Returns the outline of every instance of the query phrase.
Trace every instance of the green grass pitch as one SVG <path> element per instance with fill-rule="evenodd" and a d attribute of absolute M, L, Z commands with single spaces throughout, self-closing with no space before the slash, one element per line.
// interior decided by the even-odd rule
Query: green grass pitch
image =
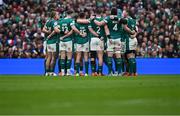
<path fill-rule="evenodd" d="M 8 115 L 17 115 L 21 114 L 38 115 L 42 114 L 43 115 L 63 114 L 69 115 L 73 114 L 78 115 L 91 115 L 95 114 L 110 115 L 122 114 L 123 115 L 127 114 L 129 115 L 134 114 L 141 115 L 151 115 L 156 114 L 165 115 L 180 114 L 180 75 L 153 75 L 139 76 L 135 78 L 115 77 L 80 77 L 76 78 L 72 77 L 55 77 L 31 76 L 4 76 L 0 75 L 0 115 L 10 114 Z"/>

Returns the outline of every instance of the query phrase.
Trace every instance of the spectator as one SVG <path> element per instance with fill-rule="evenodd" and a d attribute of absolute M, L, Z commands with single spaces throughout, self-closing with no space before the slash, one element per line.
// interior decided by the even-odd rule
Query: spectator
<path fill-rule="evenodd" d="M 121 14 L 121 10 L 130 10 L 136 15 L 139 33 L 137 37 L 139 45 L 137 51 L 137 57 L 150 57 L 169 58 L 180 57 L 180 1 L 178 0 L 128 0 L 66 0 L 61 1 L 59 0 L 0 0 L 0 58 L 40 58 L 44 57 L 42 43 L 43 43 L 44 35 L 41 31 L 44 24 L 48 17 L 48 12 L 51 7 L 58 9 L 56 10 L 62 13 L 62 18 L 64 14 L 62 12 L 72 9 L 74 10 L 74 16 L 77 16 L 78 12 L 82 10 L 87 11 L 87 14 L 93 14 L 97 7 L 101 7 L 103 12 L 103 16 L 107 16 L 112 6 L 118 7 L 119 11 L 119 14 Z"/>

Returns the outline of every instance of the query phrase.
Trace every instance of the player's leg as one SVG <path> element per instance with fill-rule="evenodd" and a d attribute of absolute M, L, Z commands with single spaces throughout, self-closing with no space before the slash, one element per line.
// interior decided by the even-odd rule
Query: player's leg
<path fill-rule="evenodd" d="M 66 52 L 67 60 L 66 64 L 67 74 L 66 73 L 67 76 L 72 75 L 70 71 L 72 58 L 72 41 L 68 41 L 70 42 L 65 42 L 67 43 Z"/>
<path fill-rule="evenodd" d="M 60 52 L 61 56 L 60 58 L 61 60 L 61 64 L 60 62 L 61 66 L 61 73 L 58 75 L 63 76 L 65 75 L 65 62 L 66 54 L 64 50 L 61 50 Z"/>
<path fill-rule="evenodd" d="M 135 57 L 136 57 L 135 54 L 135 50 L 133 50 L 133 75 L 136 76 L 137 76 L 137 65 Z"/>
<path fill-rule="evenodd" d="M 132 76 L 133 76 L 133 71 L 134 63 L 133 59 L 135 58 L 133 58 L 134 56 L 132 52 L 133 51 L 128 51 L 127 58 L 128 56 L 129 68 L 129 75 Z"/>
<path fill-rule="evenodd" d="M 104 46 L 104 41 L 98 39 L 99 42 L 97 43 L 99 43 L 97 47 L 97 51 L 98 59 L 99 63 L 98 61 L 98 75 L 100 76 L 104 75 L 102 74 L 103 66 L 103 60 Z"/>
<path fill-rule="evenodd" d="M 52 76 L 57 76 L 55 73 L 55 67 L 57 55 L 56 52 L 52 52 L 51 67 Z"/>
<path fill-rule="evenodd" d="M 96 76 L 97 72 L 96 71 L 96 58 L 97 54 L 96 51 L 91 51 L 90 54 L 91 64 L 92 76 Z"/>
<path fill-rule="evenodd" d="M 91 40 L 90 49 L 91 47 L 91 56 L 90 54 L 91 58 L 91 64 L 92 72 L 92 76 L 97 76 L 98 75 L 96 69 L 96 62 L 97 54 L 100 53 L 99 56 L 98 60 L 99 59 L 101 63 L 102 64 L 102 58 L 103 60 L 102 56 L 103 57 L 101 52 L 97 52 L 99 51 L 103 51 L 104 49 L 104 41 L 103 41 L 96 37 L 92 37 Z M 101 68 L 102 65 L 99 67 L 100 69 L 101 70 L 102 70 L 102 67 Z M 101 73 L 99 74 L 102 74 L 102 71 L 99 72 Z"/>
<path fill-rule="evenodd" d="M 76 60 L 76 55 L 77 57 L 76 52 L 76 43 L 73 43 L 73 52 L 74 64 L 73 63 L 74 67 L 74 76 L 76 73 L 76 68 L 75 70 Z"/>
<path fill-rule="evenodd" d="M 126 46 L 126 42 L 122 41 L 121 42 L 121 51 L 122 65 L 122 74 L 124 74 L 126 69 L 124 68 L 126 67 L 125 58 Z"/>
<path fill-rule="evenodd" d="M 108 73 L 111 77 L 113 74 L 112 61 L 114 53 L 114 48 L 115 48 L 114 44 L 114 40 L 112 38 L 111 40 L 107 40 L 107 54 L 108 58 L 107 59 L 108 63 L 107 61 L 108 65 L 108 71 L 109 69 Z"/>
<path fill-rule="evenodd" d="M 83 53 L 81 54 L 80 63 L 80 76 L 84 76 L 83 69 Z"/>
<path fill-rule="evenodd" d="M 59 56 L 58 57 L 58 63 L 59 75 L 61 72 L 61 55 L 60 48 L 60 44 L 59 42 L 58 48 L 58 52 Z"/>
<path fill-rule="evenodd" d="M 112 62 L 113 52 L 107 52 L 108 59 L 107 57 L 107 59 L 108 63 L 107 61 L 108 65 L 108 73 L 111 77 L 113 73 L 112 65 Z"/>
<path fill-rule="evenodd" d="M 137 69 L 136 65 L 135 52 L 135 50 L 129 50 L 127 55 L 129 64 L 129 76 L 137 76 L 137 70 L 136 67 Z"/>
<path fill-rule="evenodd" d="M 102 74 L 103 66 L 103 51 L 99 51 L 97 52 L 98 56 L 98 62 L 99 60 L 98 69 L 98 75 L 100 76 L 104 75 Z"/>
<path fill-rule="evenodd" d="M 75 64 L 76 76 L 80 76 L 79 71 L 81 59 L 82 53 L 82 45 L 80 44 L 76 44 L 76 63 Z"/>
<path fill-rule="evenodd" d="M 75 64 L 76 76 L 80 76 L 79 73 L 80 63 L 81 55 L 81 51 L 78 52 L 77 50 L 76 55 L 76 63 Z"/>
<path fill-rule="evenodd" d="M 44 72 L 45 76 L 48 76 L 46 64 L 48 54 L 47 56 L 47 41 L 44 41 L 43 44 L 43 53 L 45 58 L 44 61 L 44 70 L 45 74 Z"/>
<path fill-rule="evenodd" d="M 47 44 L 47 50 L 48 54 L 46 64 L 48 75 L 51 75 L 49 76 L 53 75 L 53 66 L 52 61 L 55 59 L 53 59 L 54 45 L 52 44 Z"/>
<path fill-rule="evenodd" d="M 66 61 L 67 65 L 67 76 L 72 75 L 70 70 L 71 68 L 72 55 L 72 52 L 67 52 L 67 63 Z"/>
<path fill-rule="evenodd" d="M 130 69 L 129 67 L 130 71 L 130 75 L 132 76 L 137 75 L 136 70 L 136 65 L 135 52 L 137 45 L 137 39 L 135 38 L 129 38 L 129 51 L 130 51 L 128 55 L 129 62 L 130 66 L 129 64 Z"/>
<path fill-rule="evenodd" d="M 60 53 L 60 62 L 61 72 L 60 70 L 59 76 L 64 76 L 65 74 L 65 62 L 66 54 L 65 47 L 65 43 L 61 41 L 59 45 Z"/>
<path fill-rule="evenodd" d="M 124 72 L 123 76 L 128 76 L 129 74 L 129 61 L 127 57 L 127 51 L 124 55 L 125 59 L 124 57 L 125 69 L 125 74 Z"/>
<path fill-rule="evenodd" d="M 122 48 L 121 39 L 119 38 L 120 39 L 116 39 L 115 42 L 115 51 L 116 49 L 115 54 L 115 63 L 117 72 L 114 73 L 117 75 L 122 75 L 122 60 L 121 56 Z"/>
<path fill-rule="evenodd" d="M 84 55 L 85 67 L 85 76 L 88 76 L 88 70 L 89 64 L 88 59 L 89 53 L 88 52 L 84 52 L 83 55 Z"/>
<path fill-rule="evenodd" d="M 117 74 L 120 75 L 121 75 L 122 71 L 122 61 L 121 54 L 119 53 L 114 54 L 116 55 L 115 61 L 116 59 L 116 65 L 115 63 L 117 70 Z"/>
<path fill-rule="evenodd" d="M 59 44 L 57 42 L 55 48 L 57 50 L 53 51 L 55 52 L 55 56 L 54 60 L 53 71 L 55 71 L 56 64 L 57 58 L 58 60 L 59 48 Z M 56 75 L 55 73 L 54 75 Z"/>
<path fill-rule="evenodd" d="M 52 56 L 50 52 L 48 52 L 46 58 L 47 56 L 46 63 L 46 70 L 47 76 L 49 76 L 51 72 L 50 68 L 51 58 Z"/>
<path fill-rule="evenodd" d="M 85 76 L 89 76 L 88 75 L 89 61 L 88 59 L 89 57 L 89 42 L 88 42 L 84 44 L 83 51 L 84 55 L 85 67 Z"/>
<path fill-rule="evenodd" d="M 103 61 L 108 68 L 108 62 L 107 58 L 108 60 L 107 51 L 107 37 L 104 41 L 104 50 L 103 57 Z"/>
<path fill-rule="evenodd" d="M 50 46 L 51 58 L 50 65 L 51 75 L 54 76 L 56 76 L 55 72 L 53 71 L 55 71 L 55 67 L 57 55 L 56 50 L 57 48 L 56 43 L 52 43 L 54 44 L 50 44 Z"/>

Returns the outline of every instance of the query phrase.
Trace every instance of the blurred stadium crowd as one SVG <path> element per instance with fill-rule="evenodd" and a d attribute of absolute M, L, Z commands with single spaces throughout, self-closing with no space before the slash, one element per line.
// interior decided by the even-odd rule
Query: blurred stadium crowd
<path fill-rule="evenodd" d="M 111 6 L 114 6 L 122 10 L 118 11 L 128 10 L 132 10 L 135 15 L 137 19 L 139 31 L 137 38 L 139 44 L 137 50 L 137 57 L 148 58 L 180 58 L 180 0 L 48 0 L 0 0 L 0 58 L 40 58 L 44 57 L 43 52 L 43 43 L 44 35 L 41 30 L 44 24 L 48 17 L 48 13 L 49 7 L 56 7 L 59 12 L 63 17 L 63 12 L 71 8 L 74 12 L 74 16 L 75 18 L 80 10 L 85 10 L 88 15 L 93 14 L 97 7 L 101 7 L 104 11 L 103 16 L 109 15 Z"/>

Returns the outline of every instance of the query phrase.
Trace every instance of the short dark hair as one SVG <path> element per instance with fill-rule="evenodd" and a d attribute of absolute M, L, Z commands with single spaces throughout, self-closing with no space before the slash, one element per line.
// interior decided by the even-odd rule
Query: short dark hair
<path fill-rule="evenodd" d="M 102 12 L 103 11 L 99 8 L 95 10 L 96 14 L 101 14 Z"/>
<path fill-rule="evenodd" d="M 54 18 L 56 14 L 56 11 L 51 11 L 50 16 L 52 18 Z"/>
<path fill-rule="evenodd" d="M 70 15 L 74 12 L 71 10 L 69 10 L 66 12 L 68 16 L 69 15 Z"/>
<path fill-rule="evenodd" d="M 133 18 L 134 19 L 136 19 L 135 15 L 130 9 L 128 13 L 129 15 L 129 16 Z"/>
<path fill-rule="evenodd" d="M 111 10 L 111 15 L 117 15 L 117 8 L 113 7 Z"/>
<path fill-rule="evenodd" d="M 79 18 L 84 18 L 85 17 L 85 13 L 84 12 L 80 12 L 79 14 Z"/>

